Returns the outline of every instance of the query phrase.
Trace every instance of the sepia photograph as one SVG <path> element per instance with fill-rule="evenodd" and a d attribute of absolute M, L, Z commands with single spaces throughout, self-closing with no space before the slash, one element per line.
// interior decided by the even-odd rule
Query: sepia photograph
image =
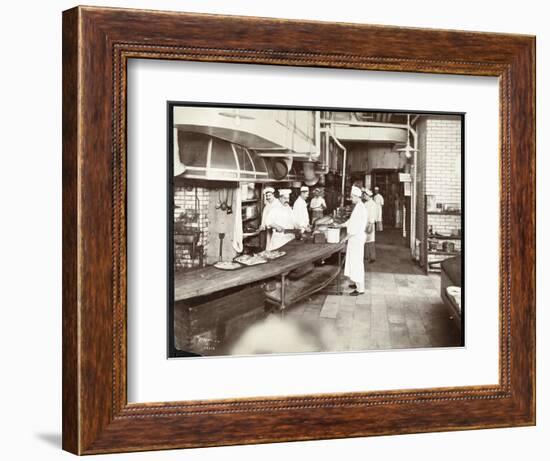
<path fill-rule="evenodd" d="M 359 437 L 369 437 L 369 454 L 441 453 L 452 446 L 456 459 L 474 456 L 480 446 L 501 447 L 494 455 L 518 452 L 523 445 L 489 430 L 459 444 L 470 451 L 454 450 L 456 437 L 468 437 L 468 430 L 500 428 L 512 440 L 512 427 L 540 436 L 537 424 L 537 283 L 537 250 L 536 115 L 537 39 L 530 21 L 495 22 L 495 7 L 463 12 L 477 20 L 458 24 L 428 14 L 442 9 L 402 2 L 405 9 L 371 4 L 367 12 L 338 3 L 328 15 L 314 8 L 263 11 L 232 6 L 181 11 L 88 6 L 52 11 L 52 31 L 43 30 L 43 13 L 36 24 L 43 38 L 53 37 L 61 66 L 40 66 L 42 54 L 33 53 L 25 72 L 54 68 L 50 79 L 58 91 L 33 86 L 29 91 L 58 100 L 63 117 L 30 116 L 19 91 L 14 91 L 12 158 L 28 163 L 8 168 L 10 199 L 19 188 L 34 203 L 37 192 L 53 191 L 52 209 L 38 208 L 56 223 L 51 232 L 35 232 L 43 218 L 16 201 L 14 208 L 30 224 L 13 226 L 22 237 L 9 268 L 21 266 L 22 282 L 8 305 L 16 306 L 29 283 L 29 258 L 22 257 L 20 249 L 45 250 L 52 254 L 37 278 L 40 298 L 53 300 L 53 308 L 32 310 L 55 318 L 51 329 L 42 322 L 8 322 L 12 325 L 37 323 L 58 339 L 38 341 L 35 330 L 23 342 L 18 327 L 8 339 L 13 345 L 54 345 L 56 368 L 63 368 L 53 387 L 35 386 L 38 368 L 20 366 L 29 353 L 8 354 L 26 374 L 14 381 L 31 383 L 22 399 L 34 398 L 37 416 L 58 414 L 61 402 L 62 428 L 34 418 L 29 437 L 15 439 L 14 450 L 33 445 L 31 438 L 79 455 L 160 451 L 171 457 L 169 450 L 205 448 L 206 456 L 239 444 L 264 446 L 261 459 L 280 459 L 280 450 L 294 440 L 292 449 L 319 460 L 365 453 Z M 13 171 L 58 183 L 58 188 L 22 180 Z M 55 101 L 35 101 L 32 113 L 55 109 Z M 421 437 L 442 450 L 418 449 Z M 317 439 L 322 453 L 305 453 Z M 49 373 L 51 368 L 41 353 L 39 364 Z M 27 119 L 38 119 L 29 137 Z M 25 139 L 25 155 L 17 155 Z"/>
<path fill-rule="evenodd" d="M 394 111 L 378 109 L 355 109 L 204 104 L 170 101 L 167 105 L 168 160 L 168 339 L 169 358 L 367 351 L 403 349 L 463 347 L 465 338 L 464 273 L 464 113 Z"/>

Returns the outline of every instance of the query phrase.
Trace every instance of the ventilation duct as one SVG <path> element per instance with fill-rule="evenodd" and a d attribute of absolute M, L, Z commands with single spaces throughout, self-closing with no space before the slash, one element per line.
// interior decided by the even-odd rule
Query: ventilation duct
<path fill-rule="evenodd" d="M 287 181 L 301 179 L 293 164 L 292 158 L 288 157 L 268 158 L 259 156 L 255 152 L 240 145 L 205 134 L 200 133 L 177 130 L 177 140 L 174 153 L 174 176 L 182 178 L 223 181 L 269 182 L 278 181 Z"/>
<path fill-rule="evenodd" d="M 176 176 L 186 178 L 227 181 L 259 181 L 268 179 L 268 170 L 265 160 L 259 157 L 244 147 L 201 133 L 178 131 L 177 142 L 179 161 L 184 166 L 177 169 L 183 173 L 177 175 L 176 167 L 174 172 Z"/>
<path fill-rule="evenodd" d="M 306 185 L 311 186 L 315 185 L 319 180 L 319 175 L 316 174 L 315 169 L 315 163 L 311 162 L 303 162 L 303 165 L 304 181 Z"/>

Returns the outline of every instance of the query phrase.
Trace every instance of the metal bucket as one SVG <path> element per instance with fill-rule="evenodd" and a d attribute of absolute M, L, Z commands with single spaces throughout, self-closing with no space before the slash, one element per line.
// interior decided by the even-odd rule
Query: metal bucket
<path fill-rule="evenodd" d="M 328 228 L 327 233 L 327 242 L 330 243 L 339 243 L 340 241 L 340 228 Z"/>

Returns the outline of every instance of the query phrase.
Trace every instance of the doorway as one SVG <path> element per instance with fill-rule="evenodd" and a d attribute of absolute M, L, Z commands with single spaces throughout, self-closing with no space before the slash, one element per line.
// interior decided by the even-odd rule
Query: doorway
<path fill-rule="evenodd" d="M 393 169 L 379 169 L 371 171 L 372 179 L 372 187 L 378 186 L 384 199 L 384 205 L 382 211 L 382 221 L 384 227 L 393 228 L 402 228 L 403 224 L 403 208 L 405 204 L 404 192 L 402 183 L 400 183 L 398 171 Z"/>

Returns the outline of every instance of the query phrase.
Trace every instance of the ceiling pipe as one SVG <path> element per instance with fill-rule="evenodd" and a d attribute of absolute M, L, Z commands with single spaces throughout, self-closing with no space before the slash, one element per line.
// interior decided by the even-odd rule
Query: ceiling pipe
<path fill-rule="evenodd" d="M 326 124 L 333 126 L 337 125 L 354 126 L 363 126 L 367 127 L 369 126 L 378 127 L 399 128 L 408 129 L 412 129 L 411 125 L 398 123 L 380 122 L 374 122 L 366 121 L 368 122 L 354 121 L 342 121 L 340 120 L 336 121 L 328 119 L 321 119 L 320 122 Z"/>
<path fill-rule="evenodd" d="M 413 154 L 413 173 L 411 179 L 412 184 L 411 191 L 411 219 L 410 246 L 411 254 L 414 254 L 416 242 L 416 223 L 417 179 L 417 173 L 418 161 L 416 149 L 418 149 L 418 132 L 411 126 L 418 121 L 419 116 L 417 115 L 406 124 L 401 124 L 385 122 L 371 122 L 349 121 L 335 121 L 324 119 L 320 121 L 331 126 L 337 125 L 365 127 L 378 127 L 399 128 L 406 129 L 412 136 L 414 153 Z M 331 128 L 327 128 L 327 130 L 331 130 Z M 389 116 L 387 120 L 389 121 Z"/>
<path fill-rule="evenodd" d="M 374 121 L 368 121 L 340 120 L 322 119 L 319 121 L 323 124 L 334 125 L 360 126 L 372 126 L 402 128 L 407 128 L 408 126 L 407 124 L 403 124 L 393 123 L 390 124 L 382 122 Z"/>
<path fill-rule="evenodd" d="M 327 127 L 328 128 L 322 128 L 321 131 L 327 133 L 327 138 L 326 149 L 327 155 L 325 169 L 327 174 L 329 167 L 328 156 L 329 154 L 328 141 L 331 136 L 335 143 L 335 144 L 343 150 L 343 161 L 342 172 L 341 195 L 341 199 L 340 204 L 342 208 L 344 206 L 345 192 L 345 178 L 346 170 L 347 154 L 347 150 L 344 146 L 334 134 L 331 129 Z"/>
<path fill-rule="evenodd" d="M 321 174 L 325 174 L 329 173 L 330 168 L 329 167 L 329 141 L 332 134 L 331 133 L 329 128 L 320 128 L 320 134 L 325 136 L 325 150 L 323 164 L 323 166 L 320 170 L 316 170 Z"/>
<path fill-rule="evenodd" d="M 321 130 L 320 132 L 321 126 L 320 122 L 321 116 L 321 112 L 319 111 L 314 111 L 315 125 L 315 153 L 314 155 L 318 158 L 320 157 L 321 153 Z"/>
<path fill-rule="evenodd" d="M 321 119 L 320 122 L 328 125 L 331 127 L 337 125 L 365 127 L 379 127 L 400 128 L 408 130 L 412 136 L 414 153 L 413 162 L 413 173 L 411 179 L 412 184 L 411 191 L 411 225 L 410 246 L 411 254 L 414 254 L 416 242 L 416 220 L 417 182 L 417 174 L 418 160 L 416 151 L 418 148 L 418 132 L 411 126 L 417 122 L 420 116 L 416 115 L 408 124 L 389 123 L 390 116 L 387 122 L 372 122 L 350 121 L 335 121 L 327 119 Z M 327 126 L 324 130 L 337 141 L 331 129 Z M 345 176 L 343 174 L 342 189 L 342 203 L 343 199 L 344 180 Z M 327 156 L 328 154 L 328 141 L 327 143 Z"/>
<path fill-rule="evenodd" d="M 331 125 L 331 130 L 334 125 L 356 126 L 361 127 L 366 127 L 370 126 L 375 127 L 400 128 L 408 130 L 414 138 L 418 136 L 417 135 L 416 131 L 412 128 L 412 124 L 403 124 L 379 122 L 370 122 L 348 121 L 334 121 L 326 119 L 321 119 L 321 123 Z"/>
<path fill-rule="evenodd" d="M 413 174 L 411 180 L 412 183 L 411 188 L 411 223 L 410 227 L 411 231 L 410 240 L 410 245 L 411 255 L 414 255 L 416 246 L 416 236 L 417 196 L 417 177 L 418 155 L 418 134 L 416 130 L 412 128 L 412 124 L 418 120 L 419 116 L 416 116 L 410 123 L 411 126 L 409 128 L 413 138 Z"/>
<path fill-rule="evenodd" d="M 266 152 L 262 150 L 260 151 L 256 151 L 256 154 L 260 157 L 269 158 L 273 157 L 284 158 L 294 158 L 298 160 L 309 161 L 315 161 L 318 157 L 310 153 L 297 153 L 288 151 L 284 152 Z"/>
<path fill-rule="evenodd" d="M 325 135 L 326 139 L 325 146 L 326 144 L 325 154 L 323 164 L 323 168 L 317 171 L 321 174 L 326 174 L 330 172 L 330 168 L 329 142 L 331 137 L 337 145 L 343 149 L 345 149 L 338 138 L 337 139 L 335 135 L 331 129 L 327 127 L 320 128 L 321 133 Z"/>

